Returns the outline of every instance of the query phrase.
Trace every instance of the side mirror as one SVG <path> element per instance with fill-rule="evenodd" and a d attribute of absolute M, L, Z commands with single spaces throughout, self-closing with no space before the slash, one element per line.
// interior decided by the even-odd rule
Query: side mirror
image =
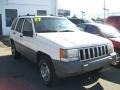
<path fill-rule="evenodd" d="M 23 36 L 33 37 L 33 31 L 23 31 Z"/>

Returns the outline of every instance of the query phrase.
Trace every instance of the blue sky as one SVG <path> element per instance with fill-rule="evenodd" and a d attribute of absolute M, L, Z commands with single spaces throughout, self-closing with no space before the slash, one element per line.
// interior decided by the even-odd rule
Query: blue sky
<path fill-rule="evenodd" d="M 58 3 L 59 1 L 58 8 L 62 9 L 66 9 L 71 10 L 71 13 L 72 15 L 75 14 L 79 17 L 81 17 L 81 11 L 84 11 L 85 12 L 85 16 L 87 17 L 94 18 L 99 17 L 103 17 L 103 12 L 104 0 L 59 0 Z M 106 11 L 106 16 L 110 14 L 107 13 L 113 13 L 120 12 L 120 0 L 105 0 L 106 4 L 106 8 L 110 10 L 108 11 L 110 12 Z M 120 13 L 119 14 L 120 16 Z"/>

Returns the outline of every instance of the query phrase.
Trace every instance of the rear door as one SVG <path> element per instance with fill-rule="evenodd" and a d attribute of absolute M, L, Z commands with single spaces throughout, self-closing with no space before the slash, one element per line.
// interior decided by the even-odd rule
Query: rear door
<path fill-rule="evenodd" d="M 20 40 L 23 46 L 22 51 L 26 57 L 27 57 L 31 60 L 34 61 L 36 59 L 36 55 L 35 48 L 36 46 L 34 42 L 35 42 L 34 36 L 33 32 L 34 34 L 33 28 L 32 19 L 30 18 L 25 18 L 25 19 L 22 32 L 22 36 Z M 29 34 L 30 33 L 32 34 Z"/>
<path fill-rule="evenodd" d="M 17 24 L 18 20 L 17 18 L 15 19 L 14 19 L 12 24 L 11 27 L 10 34 L 10 38 L 14 40 L 15 38 L 15 28 Z"/>
<path fill-rule="evenodd" d="M 23 27 L 24 19 L 25 18 L 20 18 L 17 23 L 15 30 L 13 32 L 14 36 L 14 40 L 17 51 L 21 52 L 21 46 L 22 44 L 20 40 L 21 38 L 21 31 Z"/>

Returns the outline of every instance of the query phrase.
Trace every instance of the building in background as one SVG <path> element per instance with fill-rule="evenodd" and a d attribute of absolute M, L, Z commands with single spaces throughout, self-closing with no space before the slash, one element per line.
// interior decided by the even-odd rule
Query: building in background
<path fill-rule="evenodd" d="M 0 36 L 3 35 L 9 35 L 9 32 L 11 24 L 14 18 L 20 15 L 25 15 L 29 14 L 34 15 L 57 15 L 58 13 L 58 0 L 0 0 Z"/>
<path fill-rule="evenodd" d="M 66 10 L 60 9 L 58 11 L 58 15 L 61 16 L 65 16 L 66 17 L 70 16 L 70 10 Z"/>

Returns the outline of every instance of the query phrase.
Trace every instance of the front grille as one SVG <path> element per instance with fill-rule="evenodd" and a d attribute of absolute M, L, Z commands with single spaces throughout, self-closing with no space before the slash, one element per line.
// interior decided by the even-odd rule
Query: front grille
<path fill-rule="evenodd" d="M 101 46 L 89 47 L 80 49 L 79 54 L 80 60 L 87 60 L 94 59 L 105 56 L 109 53 L 108 50 L 108 49 L 107 45 L 103 45 Z"/>

